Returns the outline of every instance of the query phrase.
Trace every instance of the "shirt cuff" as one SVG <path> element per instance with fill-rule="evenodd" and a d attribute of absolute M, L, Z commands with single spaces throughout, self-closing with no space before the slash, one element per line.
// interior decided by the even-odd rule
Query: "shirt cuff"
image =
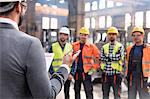
<path fill-rule="evenodd" d="M 69 75 L 70 72 L 70 69 L 68 65 L 66 64 L 62 64 L 61 67 L 63 67 L 67 69 Z"/>
<path fill-rule="evenodd" d="M 146 82 L 150 83 L 150 77 L 148 77 L 148 81 Z"/>

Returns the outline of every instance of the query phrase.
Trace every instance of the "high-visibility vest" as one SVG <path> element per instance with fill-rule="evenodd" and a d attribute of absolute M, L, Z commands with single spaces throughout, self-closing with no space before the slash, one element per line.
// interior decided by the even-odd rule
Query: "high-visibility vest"
<path fill-rule="evenodd" d="M 144 77 L 148 77 L 149 74 L 150 76 L 150 45 L 148 44 L 147 43 L 143 49 L 143 53 L 142 62 L 142 67 L 143 75 Z M 126 52 L 127 53 L 126 58 L 126 76 L 128 73 L 128 66 L 129 58 L 130 54 L 129 56 L 131 49 L 133 48 L 133 44 L 132 46 L 127 47 Z"/>
<path fill-rule="evenodd" d="M 54 58 L 52 64 L 53 68 L 55 72 L 57 71 L 60 65 L 62 65 L 62 60 L 64 55 L 68 53 L 68 52 L 72 50 L 72 45 L 70 43 L 66 43 L 64 49 L 64 51 L 62 51 L 62 49 L 59 43 L 57 42 L 55 43 L 53 43 L 52 46 L 52 50 L 54 54 Z"/>
<path fill-rule="evenodd" d="M 100 53 L 98 48 L 93 44 L 91 44 L 87 42 L 86 42 L 82 50 L 82 54 L 83 68 L 85 73 L 89 72 L 90 70 L 95 69 L 96 70 L 100 65 L 99 61 L 100 57 Z M 73 46 L 73 50 L 75 54 L 79 49 L 80 51 L 80 42 L 78 41 L 72 44 Z M 78 63 L 78 56 L 76 59 L 76 63 Z"/>
<path fill-rule="evenodd" d="M 118 61 L 112 61 L 111 63 L 111 67 L 116 70 L 121 72 L 122 71 L 122 67 L 124 58 L 124 55 L 120 57 L 122 58 Z M 116 43 L 114 46 L 113 53 L 112 54 L 114 55 L 118 52 L 119 48 L 123 45 L 121 43 L 117 42 Z M 110 44 L 108 43 L 103 46 L 105 56 L 106 55 L 110 54 L 109 53 L 109 48 Z M 106 66 L 106 62 L 101 62 L 101 69 L 104 70 Z"/>

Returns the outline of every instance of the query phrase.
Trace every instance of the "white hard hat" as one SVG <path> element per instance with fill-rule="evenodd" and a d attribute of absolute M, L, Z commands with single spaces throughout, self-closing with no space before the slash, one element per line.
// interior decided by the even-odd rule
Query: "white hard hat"
<path fill-rule="evenodd" d="M 14 7 L 16 3 L 14 3 L 18 1 L 21 2 L 23 1 L 26 2 L 26 0 L 0 0 L 0 13 L 3 13 L 8 11 L 14 8 Z M 2 4 L 5 3 L 7 4 Z"/>
<path fill-rule="evenodd" d="M 70 30 L 66 27 L 62 27 L 61 29 L 60 27 L 59 33 L 62 33 L 70 35 Z"/>
<path fill-rule="evenodd" d="M 27 1 L 25 0 L 0 0 L 0 2 L 14 2 L 18 1 L 20 2 L 23 1 Z"/>

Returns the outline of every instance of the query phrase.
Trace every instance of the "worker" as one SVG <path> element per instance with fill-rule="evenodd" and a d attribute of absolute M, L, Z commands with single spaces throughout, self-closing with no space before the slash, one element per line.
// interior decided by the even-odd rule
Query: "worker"
<path fill-rule="evenodd" d="M 50 65 L 50 69 L 49 71 L 51 75 L 55 72 L 57 71 L 60 66 L 61 64 L 62 66 L 62 60 L 64 55 L 72 51 L 72 45 L 66 41 L 69 39 L 70 31 L 67 27 L 61 27 L 58 34 L 58 41 L 54 42 L 51 47 L 50 47 L 48 51 L 51 53 L 54 53 L 54 57 L 51 67 Z M 70 74 L 67 81 L 65 82 L 64 89 L 65 99 L 69 99 L 69 93 L 70 83 L 72 78 L 71 74 Z"/>
<path fill-rule="evenodd" d="M 111 86 L 113 88 L 114 98 L 115 99 L 120 99 L 121 88 L 122 74 L 123 69 L 124 55 L 124 48 L 122 44 L 117 41 L 117 37 L 119 34 L 118 30 L 117 28 L 112 26 L 113 27 L 109 27 L 107 31 L 107 35 L 109 42 L 102 46 L 101 51 L 101 62 L 102 78 L 102 85 L 103 99 L 109 99 L 109 94 Z"/>
<path fill-rule="evenodd" d="M 136 99 L 137 91 L 139 94 L 140 99 L 149 99 L 150 95 L 148 94 L 148 90 L 146 85 L 148 84 L 148 76 L 150 76 L 150 55 L 150 45 L 145 43 L 144 42 L 144 37 L 145 33 L 143 28 L 138 26 L 135 26 L 132 31 L 131 33 L 133 41 L 133 45 L 127 47 L 126 52 L 127 50 L 127 55 L 126 59 L 127 65 L 126 64 L 127 68 L 126 70 L 128 85 L 128 99 Z"/>
<path fill-rule="evenodd" d="M 88 37 L 90 33 L 88 29 L 84 27 L 83 26 L 80 30 L 80 32 L 79 36 L 80 40 L 76 42 L 75 42 L 71 45 L 73 45 L 73 53 L 75 53 L 79 50 L 81 50 L 81 51 L 77 59 L 76 60 L 76 66 L 77 66 L 74 75 L 75 73 L 74 77 L 75 81 L 74 87 L 75 93 L 75 99 L 81 99 L 80 96 L 81 84 L 82 82 L 85 90 L 86 98 L 87 99 L 93 99 L 93 87 L 91 79 L 91 73 L 97 69 L 100 65 L 99 64 L 100 53 L 98 48 L 93 44 L 89 43 L 88 38 Z"/>
<path fill-rule="evenodd" d="M 41 44 L 40 40 L 23 32 L 19 31 L 18 26 L 21 24 L 22 18 L 25 14 L 27 8 L 27 4 L 26 0 L 0 0 L 0 98 L 3 99 L 55 99 L 56 96 L 60 91 L 64 83 L 67 79 L 70 72 L 70 68 L 69 67 L 75 57 L 74 56 L 66 55 L 63 59 L 63 63 L 60 67 L 57 72 L 53 74 L 51 78 L 49 79 L 46 69 L 46 65 L 45 60 L 44 51 Z"/>

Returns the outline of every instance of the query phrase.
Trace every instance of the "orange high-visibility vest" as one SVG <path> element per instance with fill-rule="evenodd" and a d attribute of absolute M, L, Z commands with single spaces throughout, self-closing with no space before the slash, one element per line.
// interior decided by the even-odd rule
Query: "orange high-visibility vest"
<path fill-rule="evenodd" d="M 87 44 L 86 42 L 82 50 L 82 54 L 83 68 L 85 73 L 89 72 L 90 70 L 94 68 L 95 69 L 96 69 L 100 66 L 99 62 L 100 54 L 99 49 L 93 44 L 91 44 L 87 42 Z M 76 42 L 72 44 L 73 46 L 74 53 L 76 53 L 79 49 L 80 51 L 80 42 L 78 42 L 80 41 Z M 76 62 L 78 62 L 78 58 L 77 57 Z"/>
<path fill-rule="evenodd" d="M 145 45 L 144 49 L 143 47 L 143 52 L 142 63 L 142 67 L 143 75 L 144 77 L 148 77 L 148 76 L 150 72 L 150 45 L 146 44 L 148 45 Z M 127 53 L 126 58 L 126 76 L 128 73 L 128 69 L 129 55 L 131 50 L 133 46 L 129 46 L 128 48 L 127 46 L 126 53 L 127 51 L 126 55 Z"/>

